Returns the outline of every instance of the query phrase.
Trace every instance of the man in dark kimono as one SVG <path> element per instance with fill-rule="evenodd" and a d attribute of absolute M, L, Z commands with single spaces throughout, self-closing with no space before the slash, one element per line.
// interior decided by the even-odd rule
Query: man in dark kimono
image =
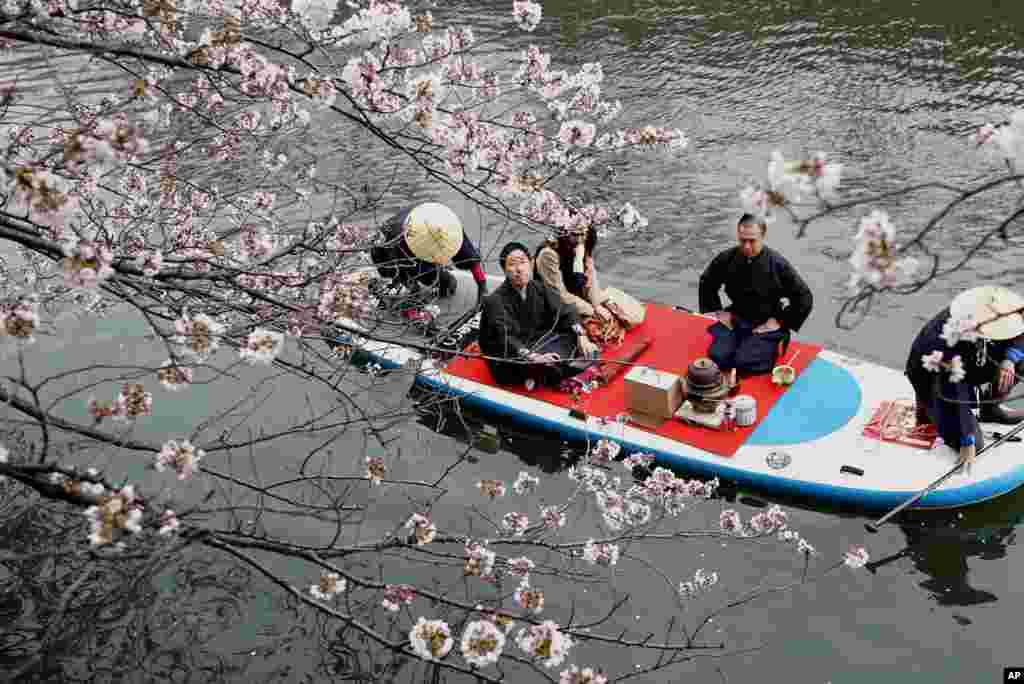
<path fill-rule="evenodd" d="M 562 304 L 557 293 L 542 282 L 532 277 L 532 261 L 525 246 L 516 241 L 505 246 L 500 253 L 500 263 L 507 279 L 495 292 L 485 298 L 482 309 L 479 344 L 496 381 L 501 384 L 522 383 L 529 379 L 543 384 L 554 385 L 584 369 L 586 365 L 569 361 L 576 358 L 589 358 L 596 354 L 597 348 L 589 339 L 572 309 Z"/>
<path fill-rule="evenodd" d="M 699 279 L 699 308 L 702 313 L 711 313 L 718 321 L 708 329 L 714 338 L 707 354 L 724 372 L 733 369 L 742 374 L 758 374 L 772 370 L 781 343 L 788 343 L 791 332 L 798 331 L 809 315 L 813 306 L 813 296 L 808 286 L 784 257 L 764 245 L 767 225 L 746 213 L 737 224 L 738 246 L 722 252 L 715 257 Z M 731 304 L 723 309 L 719 290 L 724 286 Z"/>
<path fill-rule="evenodd" d="M 487 290 L 486 277 L 481 266 L 481 256 L 477 248 L 463 231 L 461 224 L 451 210 L 436 203 L 425 203 L 410 207 L 394 215 L 379 227 L 384 241 L 371 249 L 371 258 L 381 276 L 405 287 L 415 294 L 423 294 L 436 288 L 438 297 L 445 298 L 455 294 L 457 282 L 455 277 L 445 269 L 445 264 L 450 263 L 457 268 L 471 271 L 478 288 L 478 298 L 482 299 Z M 417 254 L 407 240 L 406 231 L 411 214 L 418 211 L 426 213 L 432 211 L 437 215 L 443 216 L 450 215 L 451 231 L 458 234 L 461 244 L 452 256 L 435 252 Z"/>
<path fill-rule="evenodd" d="M 1001 405 L 1024 371 L 1024 319 L 1018 312 L 980 326 L 977 341 L 958 339 L 952 347 L 947 344 L 949 332 L 958 327 L 957 321 L 969 317 L 979 324 L 994 317 L 988 305 L 993 304 L 1001 311 L 1011 312 L 1024 306 L 1024 300 L 1011 291 L 997 286 L 982 286 L 964 292 L 923 327 L 913 342 L 906 366 L 906 374 L 914 388 L 919 424 L 934 423 L 944 442 L 953 449 L 959 449 L 961 461 L 970 462 L 984 441 L 971 407 L 978 406 L 976 392 L 982 390 L 980 421 L 1013 424 L 1024 420 L 1024 411 Z M 963 370 L 963 378 L 958 381 L 951 372 L 955 356 Z"/>

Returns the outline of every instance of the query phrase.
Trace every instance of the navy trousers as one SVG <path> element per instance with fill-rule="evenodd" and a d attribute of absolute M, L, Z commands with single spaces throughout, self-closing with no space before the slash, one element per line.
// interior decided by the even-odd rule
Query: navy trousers
<path fill-rule="evenodd" d="M 741 374 L 750 375 L 770 372 L 775 364 L 779 345 L 787 336 L 787 331 L 781 328 L 773 332 L 754 334 L 752 324 L 735 318 L 731 329 L 718 321 L 707 329 L 714 338 L 707 354 L 724 373 L 734 368 Z"/>

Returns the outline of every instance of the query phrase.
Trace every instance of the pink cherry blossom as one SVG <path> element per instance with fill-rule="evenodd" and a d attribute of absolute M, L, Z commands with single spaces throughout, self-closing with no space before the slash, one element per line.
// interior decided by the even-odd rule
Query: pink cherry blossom
<path fill-rule="evenodd" d="M 858 569 L 865 566 L 870 559 L 870 557 L 865 547 L 861 546 L 851 546 L 844 556 L 844 564 L 853 569 Z"/>
<path fill-rule="evenodd" d="M 528 32 L 535 30 L 539 23 L 542 15 L 542 10 L 541 5 L 530 0 L 514 0 L 513 5 L 513 15 L 519 28 Z"/>

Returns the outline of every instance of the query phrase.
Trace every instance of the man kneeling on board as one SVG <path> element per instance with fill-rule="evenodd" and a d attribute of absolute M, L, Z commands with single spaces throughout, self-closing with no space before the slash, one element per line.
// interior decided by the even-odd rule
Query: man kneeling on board
<path fill-rule="evenodd" d="M 519 242 L 511 242 L 500 251 L 500 264 L 506 275 L 506 281 L 492 294 L 485 297 L 482 309 L 479 344 L 496 381 L 501 384 L 521 383 L 529 380 L 553 386 L 584 369 L 586 364 L 571 361 L 595 357 L 598 348 L 589 339 L 572 309 L 562 304 L 557 293 L 543 282 L 532 277 L 533 265 L 527 248 Z"/>
<path fill-rule="evenodd" d="M 913 341 L 905 372 L 915 391 L 918 424 L 934 423 L 940 436 L 947 445 L 960 451 L 961 460 L 970 463 L 982 445 L 982 437 L 971 407 L 977 406 L 975 392 L 988 385 L 992 390 L 983 394 L 979 417 L 982 422 L 1017 423 L 1024 419 L 1024 411 L 1002 405 L 1024 369 L 1024 298 L 1007 288 L 996 286 L 980 286 L 963 292 L 946 308 L 925 325 Z M 971 330 L 963 331 L 961 326 L 974 327 L 978 323 L 976 340 L 971 339 Z M 947 345 L 952 336 L 955 344 Z"/>
<path fill-rule="evenodd" d="M 746 213 L 737 224 L 737 246 L 724 251 L 715 257 L 699 279 L 699 306 L 701 313 L 709 313 L 718 321 L 708 329 L 713 339 L 707 355 L 725 372 L 733 369 L 742 374 L 757 374 L 772 371 L 781 344 L 787 344 L 791 331 L 798 331 L 809 315 L 813 306 L 813 296 L 805 282 L 782 255 L 764 245 L 767 225 Z M 719 291 L 724 286 L 731 305 L 723 309 Z"/>

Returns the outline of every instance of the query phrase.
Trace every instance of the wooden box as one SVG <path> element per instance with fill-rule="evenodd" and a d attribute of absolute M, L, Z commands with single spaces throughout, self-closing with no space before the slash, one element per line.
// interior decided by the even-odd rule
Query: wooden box
<path fill-rule="evenodd" d="M 656 425 L 673 416 L 683 400 L 683 391 L 679 376 L 674 374 L 643 366 L 635 366 L 624 377 L 626 407 L 631 417 L 637 422 L 648 425 Z"/>

